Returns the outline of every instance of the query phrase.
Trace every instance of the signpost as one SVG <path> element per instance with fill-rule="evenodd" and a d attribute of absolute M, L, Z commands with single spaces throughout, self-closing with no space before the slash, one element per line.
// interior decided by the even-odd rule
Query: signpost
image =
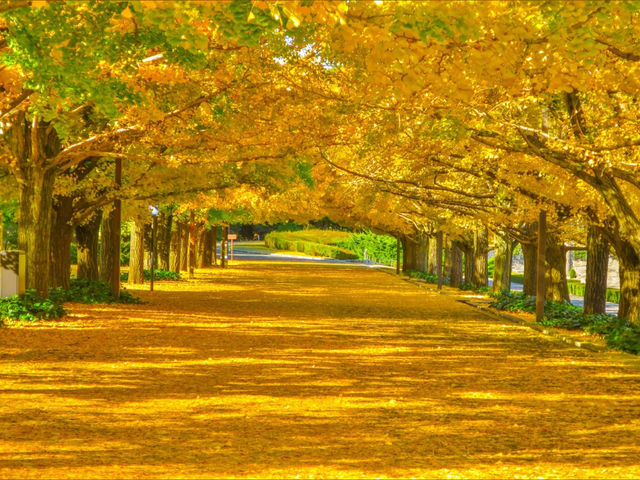
<path fill-rule="evenodd" d="M 231 242 L 230 245 L 230 262 L 233 261 L 233 241 L 236 240 L 237 240 L 237 234 L 233 234 L 229 233 L 227 239 Z"/>
<path fill-rule="evenodd" d="M 151 245 L 150 260 L 150 291 L 154 291 L 154 274 L 156 251 L 156 240 L 157 222 L 158 210 L 157 206 L 150 205 L 149 207 L 152 217 Z"/>

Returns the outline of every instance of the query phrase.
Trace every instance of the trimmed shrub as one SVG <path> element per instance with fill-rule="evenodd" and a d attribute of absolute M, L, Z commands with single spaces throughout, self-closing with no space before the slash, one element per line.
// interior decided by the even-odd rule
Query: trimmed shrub
<path fill-rule="evenodd" d="M 576 279 L 577 277 L 577 273 L 575 269 L 573 268 L 572 267 L 569 271 L 569 278 L 572 279 Z"/>

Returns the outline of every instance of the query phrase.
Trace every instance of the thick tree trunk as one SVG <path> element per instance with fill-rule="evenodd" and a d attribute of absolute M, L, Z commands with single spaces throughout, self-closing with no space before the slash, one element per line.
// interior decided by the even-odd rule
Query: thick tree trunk
<path fill-rule="evenodd" d="M 181 267 L 180 269 L 181 251 L 180 247 L 181 245 L 181 226 L 180 222 L 175 222 L 171 231 L 170 244 L 170 250 L 169 269 L 173 272 L 180 273 Z"/>
<path fill-rule="evenodd" d="M 474 231 L 473 278 L 472 282 L 475 287 L 483 287 L 488 285 L 488 260 L 487 256 L 488 248 L 488 231 L 486 227 L 482 227 Z"/>
<path fill-rule="evenodd" d="M 589 226 L 587 237 L 587 262 L 586 281 L 584 301 L 584 306 L 583 310 L 585 314 L 598 314 L 606 312 L 606 298 L 609 252 L 609 243 L 598 227 L 593 226 Z"/>
<path fill-rule="evenodd" d="M 425 268 L 419 269 L 421 271 L 426 272 L 431 275 L 437 275 L 437 271 L 438 253 L 442 256 L 442 252 L 438 252 L 438 247 L 436 237 L 435 235 L 425 237 L 419 241 L 423 243 L 422 247 L 425 251 L 426 261 Z"/>
<path fill-rule="evenodd" d="M 463 253 L 459 246 L 457 242 L 453 241 L 450 250 L 450 262 L 451 266 L 450 279 L 450 285 L 454 287 L 459 287 L 462 283 L 462 272 L 463 266 L 462 257 Z"/>
<path fill-rule="evenodd" d="M 180 271 L 188 271 L 189 246 L 189 228 L 188 223 L 184 222 L 180 222 Z"/>
<path fill-rule="evenodd" d="M 157 238 L 157 268 L 161 270 L 170 270 L 170 262 L 171 248 L 172 234 L 171 230 L 172 226 L 172 215 L 159 212 L 157 224 L 158 225 Z"/>
<path fill-rule="evenodd" d="M 140 220 L 136 219 L 131 225 L 130 255 L 129 274 L 129 284 L 140 284 L 144 283 L 144 235 L 145 225 Z"/>
<path fill-rule="evenodd" d="M 43 297 L 48 297 L 49 280 L 52 216 L 52 209 L 53 189 L 55 178 L 53 171 L 44 171 L 38 168 L 30 168 L 22 174 L 26 177 L 26 182 L 19 185 L 20 195 L 19 225 L 18 234 L 18 248 L 26 252 L 26 289 L 35 289 L 37 293 Z"/>
<path fill-rule="evenodd" d="M 521 243 L 524 261 L 523 290 L 526 295 L 531 296 L 536 296 L 537 265 L 537 245 L 534 243 Z"/>
<path fill-rule="evenodd" d="M 225 269 L 228 263 L 227 260 L 227 250 L 228 240 L 229 226 L 223 226 L 222 229 L 221 252 L 220 256 L 221 258 L 221 267 Z"/>
<path fill-rule="evenodd" d="M 210 261 L 207 261 L 207 245 L 210 238 L 209 231 L 206 225 L 200 225 L 197 230 L 196 253 L 196 267 L 201 268 L 210 267 Z"/>
<path fill-rule="evenodd" d="M 510 291 L 511 287 L 512 253 L 512 241 L 508 235 L 496 232 L 494 236 L 496 246 L 495 251 L 493 282 L 492 288 L 494 292 Z"/>
<path fill-rule="evenodd" d="M 545 299 L 558 302 L 569 301 L 569 295 L 566 276 L 566 252 L 562 241 L 555 235 L 548 233 L 547 235 L 545 265 Z"/>
<path fill-rule="evenodd" d="M 78 249 L 78 263 L 77 278 L 83 278 L 91 281 L 95 281 L 99 279 L 98 259 L 98 248 L 99 230 L 102 216 L 102 212 L 98 211 L 89 222 L 84 225 L 80 225 L 76 227 L 76 237 Z"/>
<path fill-rule="evenodd" d="M 415 270 L 426 273 L 429 265 L 428 256 L 430 253 L 430 243 L 436 243 L 435 237 L 430 238 L 423 235 L 419 235 L 416 241 L 416 244 L 414 252 L 415 258 L 413 262 Z M 437 274 L 437 265 L 436 267 L 433 274 Z"/>
<path fill-rule="evenodd" d="M 73 234 L 73 228 L 70 222 L 73 214 L 73 198 L 66 196 L 55 196 L 52 212 L 53 216 L 52 225 L 49 280 L 51 288 L 61 287 L 66 290 L 70 290 L 71 260 L 71 245 Z"/>
<path fill-rule="evenodd" d="M 629 242 L 617 238 L 614 245 L 620 265 L 619 275 L 620 277 L 620 299 L 618 317 L 625 318 L 634 323 L 640 323 L 640 258 Z"/>
<path fill-rule="evenodd" d="M 40 296 L 47 297 L 49 289 L 53 193 L 56 173 L 56 169 L 49 165 L 48 161 L 60 152 L 61 146 L 55 129 L 49 124 L 36 117 L 28 120 L 24 112 L 20 111 L 3 125 L 5 139 L 13 158 L 11 169 L 17 178 L 19 191 L 18 248 L 25 251 L 26 260 L 25 283 L 27 289 L 35 289 Z"/>

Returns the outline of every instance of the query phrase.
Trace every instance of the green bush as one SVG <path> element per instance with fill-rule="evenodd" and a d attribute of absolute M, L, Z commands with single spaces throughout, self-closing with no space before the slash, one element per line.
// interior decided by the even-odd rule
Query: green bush
<path fill-rule="evenodd" d="M 8 319 L 32 321 L 40 319 L 53 319 L 63 317 L 66 313 L 61 302 L 54 298 L 43 299 L 33 290 L 27 290 L 22 296 L 14 295 L 15 296 L 0 299 L 0 319 Z"/>
<path fill-rule="evenodd" d="M 545 326 L 574 330 L 582 330 L 604 336 L 606 342 L 609 347 L 636 354 L 640 354 L 640 326 L 614 316 L 605 314 L 596 314 L 586 315 L 582 313 L 581 309 L 566 302 L 554 302 L 546 300 L 545 305 L 545 316 L 541 324 Z M 494 296 L 494 301 L 489 305 L 499 310 L 535 312 L 536 304 L 535 297 L 527 295 L 521 292 L 503 292 Z"/>
<path fill-rule="evenodd" d="M 162 270 L 154 270 L 154 280 L 170 280 L 175 281 L 182 280 L 180 273 L 172 271 Z M 143 279 L 149 281 L 151 278 L 151 271 L 146 269 L 143 272 Z M 124 272 L 120 274 L 121 281 L 128 281 L 128 272 Z"/>
<path fill-rule="evenodd" d="M 294 251 L 316 256 L 320 256 L 337 259 L 357 259 L 358 257 L 355 253 L 340 247 L 333 244 L 350 235 L 345 232 L 340 232 L 313 230 L 305 230 L 307 231 L 287 232 L 271 232 L 265 236 L 265 245 L 270 248 L 281 250 Z"/>
<path fill-rule="evenodd" d="M 360 260 L 364 260 L 365 250 L 367 259 L 379 263 L 390 265 L 394 265 L 397 257 L 397 240 L 391 236 L 383 235 L 378 235 L 372 232 L 369 231 L 365 232 L 352 234 L 344 240 L 339 242 L 337 245 L 356 254 Z"/>
<path fill-rule="evenodd" d="M 136 304 L 141 303 L 140 299 L 133 296 L 127 291 L 121 291 L 119 297 L 113 297 L 110 286 L 103 282 L 99 281 L 91 281 L 84 279 L 72 279 L 70 289 L 66 291 L 60 287 L 50 290 L 48 298 L 57 303 L 61 304 L 65 302 L 75 302 L 88 304 L 109 303 L 115 303 Z"/>
<path fill-rule="evenodd" d="M 569 271 L 569 278 L 572 279 L 576 279 L 577 277 L 577 273 L 575 269 L 573 268 L 572 267 Z"/>

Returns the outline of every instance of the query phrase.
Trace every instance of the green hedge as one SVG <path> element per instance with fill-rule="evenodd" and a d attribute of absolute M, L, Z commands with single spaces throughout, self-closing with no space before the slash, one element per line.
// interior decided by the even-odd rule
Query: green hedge
<path fill-rule="evenodd" d="M 291 232 L 271 232 L 265 236 L 265 244 L 267 247 L 279 250 L 284 250 L 300 252 L 313 256 L 320 256 L 337 259 L 356 259 L 359 257 L 356 254 L 343 248 L 337 246 L 314 242 L 309 240 L 301 239 L 299 235 L 292 235 Z"/>
<path fill-rule="evenodd" d="M 584 297 L 586 285 L 578 281 L 574 281 L 568 280 L 568 285 L 569 293 L 577 296 Z M 619 289 L 607 288 L 606 298 L 607 302 L 619 304 L 620 302 L 620 293 Z"/>

